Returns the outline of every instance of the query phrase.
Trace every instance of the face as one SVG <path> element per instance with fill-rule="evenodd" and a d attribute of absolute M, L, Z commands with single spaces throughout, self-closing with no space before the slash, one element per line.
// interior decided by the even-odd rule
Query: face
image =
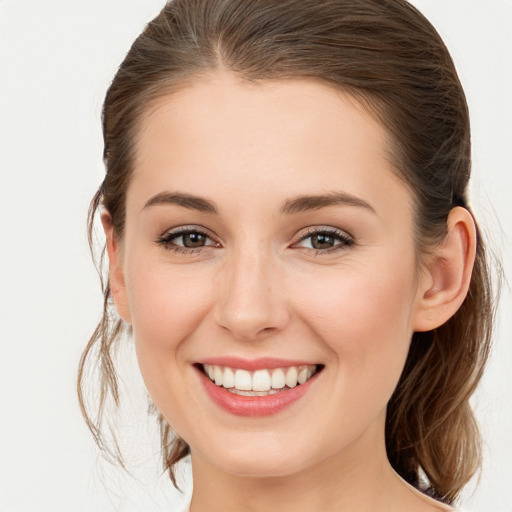
<path fill-rule="evenodd" d="M 132 325 L 140 369 L 152 399 L 171 426 L 191 447 L 192 455 L 228 472 L 244 475 L 288 475 L 327 460 L 346 460 L 383 446 L 385 409 L 403 368 L 415 323 L 422 282 L 416 267 L 411 192 L 396 176 L 387 151 L 386 131 L 351 96 L 314 81 L 300 80 L 246 84 L 227 74 L 217 74 L 162 99 L 144 116 L 137 141 L 134 174 L 127 193 L 126 228 L 119 247 L 115 297 L 119 312 Z"/>

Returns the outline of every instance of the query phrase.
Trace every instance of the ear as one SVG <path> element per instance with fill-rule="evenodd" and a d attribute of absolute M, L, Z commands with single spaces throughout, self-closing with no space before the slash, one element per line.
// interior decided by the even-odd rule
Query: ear
<path fill-rule="evenodd" d="M 104 211 L 101 216 L 101 220 L 106 238 L 106 246 L 109 259 L 109 281 L 111 293 L 117 310 L 122 319 L 127 323 L 131 323 L 131 317 L 128 305 L 128 300 L 122 263 L 122 256 L 119 244 L 115 234 L 113 223 L 109 212 Z"/>
<path fill-rule="evenodd" d="M 477 238 L 475 223 L 469 211 L 461 207 L 455 207 L 450 212 L 447 221 L 447 234 L 441 243 L 435 247 L 423 268 L 423 274 L 420 279 L 419 300 L 415 311 L 413 327 L 414 331 L 427 331 L 437 328 L 453 316 L 462 304 L 468 292 L 476 253 L 476 242 Z"/>

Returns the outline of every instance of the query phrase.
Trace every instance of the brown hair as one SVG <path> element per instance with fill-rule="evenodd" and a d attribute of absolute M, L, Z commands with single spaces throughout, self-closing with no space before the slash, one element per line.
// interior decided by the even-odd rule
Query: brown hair
<path fill-rule="evenodd" d="M 101 204 L 110 212 L 117 237 L 123 237 L 126 193 L 133 170 L 134 144 L 140 118 L 154 101 L 221 67 L 248 81 L 306 78 L 328 83 L 352 94 L 386 127 L 392 139 L 391 149 L 398 174 L 410 187 L 415 199 L 416 235 L 419 254 L 445 235 L 447 215 L 454 206 L 468 207 L 467 192 L 470 169 L 470 138 L 469 117 L 465 96 L 449 53 L 435 29 L 417 10 L 404 0 L 176 0 L 169 2 L 134 43 L 118 71 L 106 95 L 103 112 L 104 154 L 106 177 L 92 201 L 89 213 L 89 239 L 92 247 L 93 221 Z M 404 371 L 388 406 L 386 426 L 387 455 L 394 469 L 413 486 L 420 487 L 420 469 L 428 476 L 430 494 L 451 504 L 480 465 L 480 436 L 468 401 L 480 379 L 489 352 L 493 313 L 493 298 L 485 247 L 478 232 L 477 251 L 469 292 L 461 308 L 447 323 L 432 331 L 414 333 Z M 113 356 L 123 323 L 113 312 L 108 281 L 103 282 L 104 314 L 82 356 L 79 369 L 78 390 L 83 414 L 100 448 L 112 454 L 102 440 L 101 421 L 105 398 L 110 395 L 117 405 L 120 396 Z M 174 465 L 190 452 L 187 443 L 176 437 L 160 414 L 163 462 L 175 486 Z M 93 418 L 84 401 L 86 368 L 94 364 L 100 373 L 101 385 L 97 420 Z"/>

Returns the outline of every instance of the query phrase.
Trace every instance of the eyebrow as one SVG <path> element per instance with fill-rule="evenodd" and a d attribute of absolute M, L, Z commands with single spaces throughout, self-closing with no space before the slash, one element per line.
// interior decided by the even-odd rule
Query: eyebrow
<path fill-rule="evenodd" d="M 286 200 L 281 207 L 280 212 L 282 214 L 291 215 L 319 209 L 326 207 L 339 205 L 360 207 L 376 213 L 373 207 L 368 203 L 362 199 L 342 191 L 337 191 L 324 194 L 316 195 L 305 195 L 299 196 Z M 146 203 L 143 209 L 157 205 L 176 205 L 201 212 L 215 215 L 219 214 L 220 210 L 214 202 L 203 197 L 181 192 L 162 192 L 150 198 Z"/>
<path fill-rule="evenodd" d="M 368 203 L 362 199 L 342 191 L 337 191 L 319 195 L 299 196 L 286 201 L 281 208 L 280 213 L 289 215 L 324 208 L 324 207 L 340 205 L 345 206 L 354 206 L 364 208 L 374 213 L 376 213 L 373 207 Z"/>
<path fill-rule="evenodd" d="M 157 205 L 164 205 L 168 204 L 173 205 L 178 205 L 190 209 L 206 213 L 218 215 L 219 213 L 219 209 L 214 202 L 202 197 L 190 194 L 177 192 L 162 192 L 150 198 L 146 203 L 143 209 Z"/>

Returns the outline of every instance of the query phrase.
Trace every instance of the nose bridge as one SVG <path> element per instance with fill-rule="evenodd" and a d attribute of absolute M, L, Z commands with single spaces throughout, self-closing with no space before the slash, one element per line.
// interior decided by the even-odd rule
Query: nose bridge
<path fill-rule="evenodd" d="M 262 248 L 262 244 L 251 244 L 237 248 L 227 257 L 219 277 L 217 289 L 217 322 L 224 328 L 229 330 L 235 337 L 243 339 L 252 339 L 264 332 L 278 331 L 286 324 L 288 316 L 282 287 L 283 281 L 283 274 L 276 257 L 270 250 Z"/>

